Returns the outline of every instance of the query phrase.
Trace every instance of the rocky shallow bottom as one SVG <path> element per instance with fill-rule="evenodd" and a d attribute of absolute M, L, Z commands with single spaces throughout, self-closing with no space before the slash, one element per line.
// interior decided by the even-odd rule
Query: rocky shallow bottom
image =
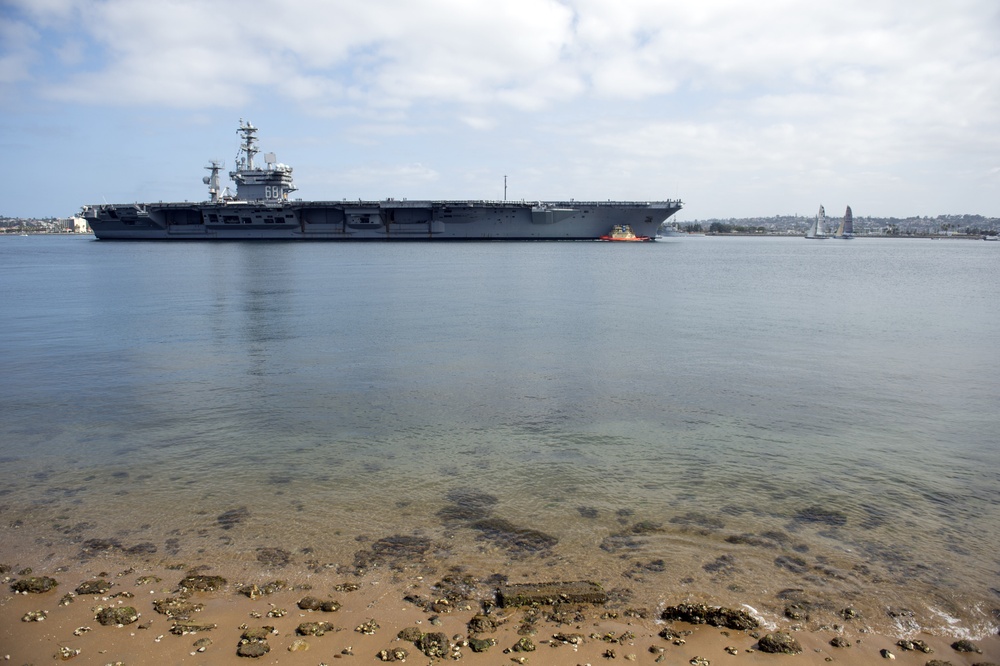
<path fill-rule="evenodd" d="M 255 571 L 141 561 L 126 552 L 110 551 L 72 564 L 0 564 L 4 589 L 0 599 L 0 657 L 13 664 L 43 663 L 53 659 L 84 664 L 200 663 L 215 664 L 255 662 L 312 664 L 392 662 L 431 663 L 460 659 L 483 664 L 591 664 L 617 661 L 675 664 L 883 663 L 888 660 L 923 666 L 966 666 L 1000 664 L 1000 636 L 971 641 L 921 633 L 901 636 L 875 632 L 865 615 L 849 605 L 832 611 L 811 607 L 807 599 L 790 594 L 783 618 L 763 617 L 750 606 L 724 607 L 690 593 L 671 595 L 669 590 L 631 590 L 611 587 L 607 581 L 554 581 L 471 571 L 424 559 L 421 539 L 398 535 L 372 543 L 350 569 L 311 570 L 285 566 L 280 553 L 267 553 Z"/>

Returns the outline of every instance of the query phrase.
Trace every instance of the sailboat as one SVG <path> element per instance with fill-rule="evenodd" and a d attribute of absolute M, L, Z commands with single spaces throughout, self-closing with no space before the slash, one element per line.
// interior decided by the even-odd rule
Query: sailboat
<path fill-rule="evenodd" d="M 825 229 L 825 211 L 823 206 L 821 205 L 815 220 L 806 233 L 805 237 L 809 239 L 826 239 L 827 237 Z"/>
<path fill-rule="evenodd" d="M 847 206 L 845 214 L 835 235 L 835 238 L 844 239 L 850 239 L 854 237 L 853 230 L 853 217 L 851 207 Z"/>

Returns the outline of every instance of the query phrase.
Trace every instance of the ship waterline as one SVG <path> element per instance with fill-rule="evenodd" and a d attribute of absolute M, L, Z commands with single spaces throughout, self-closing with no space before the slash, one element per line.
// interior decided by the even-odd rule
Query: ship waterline
<path fill-rule="evenodd" d="M 292 167 L 276 162 L 273 153 L 266 156 L 266 167 L 258 167 L 253 160 L 257 151 L 256 126 L 241 121 L 238 132 L 244 137 L 236 170 L 229 174 L 238 187 L 234 196 L 220 186 L 218 161 L 211 163 L 204 181 L 209 187 L 210 200 L 199 203 L 141 203 L 84 205 L 81 214 L 99 239 L 136 240 L 286 239 L 293 240 L 596 240 L 618 226 L 629 226 L 636 235 L 654 237 L 661 225 L 683 206 L 679 199 L 651 202 L 615 201 L 533 201 L 444 200 L 314 201 L 291 200 L 288 195 L 297 189 L 292 182 Z"/>

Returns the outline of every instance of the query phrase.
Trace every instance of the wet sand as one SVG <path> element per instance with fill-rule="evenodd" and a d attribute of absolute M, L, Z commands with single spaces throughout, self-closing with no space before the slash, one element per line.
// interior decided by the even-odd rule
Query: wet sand
<path fill-rule="evenodd" d="M 38 664 L 61 659 L 61 647 L 74 664 L 222 664 L 271 663 L 294 664 L 379 663 L 378 652 L 403 647 L 408 653 L 407 663 L 426 664 L 451 660 L 424 656 L 412 642 L 396 637 L 403 628 L 414 627 L 425 633 L 444 632 L 467 664 L 515 663 L 564 665 L 593 664 L 623 660 L 638 663 L 689 664 L 698 656 L 713 664 L 816 664 L 834 662 L 863 665 L 886 662 L 879 650 L 890 649 L 897 663 L 922 665 L 935 658 L 957 666 L 1000 662 L 1000 638 L 994 636 L 975 641 L 982 654 L 959 653 L 951 647 L 954 637 L 921 634 L 907 637 L 923 639 L 933 650 L 932 654 L 902 650 L 895 644 L 899 637 L 874 634 L 865 622 L 849 621 L 818 627 L 791 620 L 768 622 L 758 630 L 744 631 L 658 620 L 664 606 L 682 603 L 713 603 L 688 592 L 674 595 L 668 590 L 647 590 L 628 601 L 611 595 L 603 605 L 571 603 L 533 608 L 495 608 L 497 579 L 439 566 L 409 565 L 400 560 L 381 563 L 363 572 L 309 571 L 291 567 L 272 569 L 237 567 L 225 572 L 201 565 L 195 574 L 224 576 L 228 582 L 218 591 L 192 592 L 187 600 L 204 606 L 189 616 L 198 625 L 216 625 L 210 630 L 180 635 L 171 634 L 173 619 L 154 610 L 154 601 L 178 597 L 178 583 L 191 572 L 181 563 L 156 563 L 118 553 L 106 553 L 89 560 L 4 563 L 17 568 L 4 573 L 0 605 L 0 658 L 12 664 Z M 757 638 L 771 631 L 788 631 L 802 646 L 803 652 L 794 656 L 759 652 Z M 273 627 L 266 638 L 270 651 L 257 659 L 236 656 L 244 628 Z M 484 609 L 484 602 L 497 629 L 472 635 L 496 642 L 486 652 L 474 653 L 468 645 L 469 621 Z M 140 614 L 136 622 L 122 626 L 103 626 L 95 619 L 99 607 L 133 606 Z M 14 594 L 11 583 L 29 576 L 52 576 L 59 586 L 45 593 Z M 332 612 L 301 610 L 297 604 L 305 596 L 336 600 L 341 608 Z M 327 622 L 334 627 L 321 636 L 297 636 L 297 628 L 304 622 Z M 80 584 L 97 578 L 113 583 L 104 594 L 74 594 Z M 239 590 L 253 584 L 262 589 L 275 580 L 284 581 L 283 589 L 251 598 Z M 533 652 L 511 650 L 525 635 L 537 646 Z M 553 638 L 557 633 L 582 635 L 578 646 Z M 44 621 L 22 621 L 31 611 L 47 611 Z M 379 625 L 372 635 L 356 631 L 372 619 Z M 829 641 L 837 635 L 849 641 L 850 647 L 834 648 Z M 658 633 L 667 626 L 681 635 L 679 639 L 662 638 Z M 296 641 L 304 641 L 308 649 L 289 651 Z M 195 642 L 208 638 L 212 642 L 199 652 Z M 634 606 L 639 599 L 656 600 L 652 606 Z"/>

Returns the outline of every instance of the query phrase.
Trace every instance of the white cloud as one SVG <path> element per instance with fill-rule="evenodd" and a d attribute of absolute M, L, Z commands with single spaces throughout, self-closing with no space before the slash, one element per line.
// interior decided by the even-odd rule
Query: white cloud
<path fill-rule="evenodd" d="M 481 130 L 490 130 L 495 128 L 497 124 L 496 120 L 492 118 L 481 116 L 475 116 L 467 115 L 460 118 L 461 122 L 474 129 Z"/>
<path fill-rule="evenodd" d="M 1 21 L 0 26 L 0 42 L 3 46 L 0 55 L 0 86 L 30 79 L 30 69 L 36 58 L 34 47 L 38 39 L 37 33 L 29 25 L 16 21 Z"/>
<path fill-rule="evenodd" d="M 332 180 L 338 187 L 345 184 L 371 186 L 372 183 L 384 183 L 383 187 L 389 186 L 394 190 L 405 191 L 414 186 L 421 186 L 439 179 L 440 174 L 433 169 L 419 163 L 413 164 L 370 166 L 351 169 L 336 175 Z"/>

